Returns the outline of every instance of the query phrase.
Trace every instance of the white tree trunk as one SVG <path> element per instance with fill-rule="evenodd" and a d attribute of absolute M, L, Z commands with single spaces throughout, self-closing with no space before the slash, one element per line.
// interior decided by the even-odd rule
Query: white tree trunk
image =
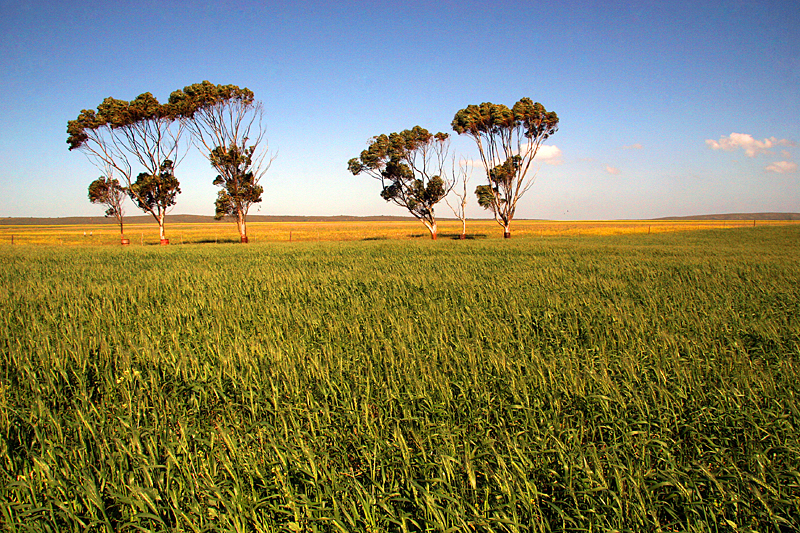
<path fill-rule="evenodd" d="M 164 222 L 165 216 L 165 212 L 161 211 L 158 215 L 159 230 L 160 234 L 160 239 L 162 242 L 166 240 L 165 233 Z"/>
<path fill-rule="evenodd" d="M 246 221 L 244 213 L 241 209 L 237 213 L 237 223 L 239 230 L 240 235 L 240 239 L 242 243 L 247 243 L 248 239 L 246 231 Z"/>
<path fill-rule="evenodd" d="M 437 238 L 438 230 L 436 221 L 431 224 L 430 224 L 426 222 L 425 224 L 427 228 L 428 228 L 431 235 L 431 240 L 436 240 Z"/>

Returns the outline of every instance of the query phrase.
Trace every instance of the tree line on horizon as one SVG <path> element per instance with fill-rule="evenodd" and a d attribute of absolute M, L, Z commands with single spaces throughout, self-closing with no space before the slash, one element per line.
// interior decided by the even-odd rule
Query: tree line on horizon
<path fill-rule="evenodd" d="M 275 158 L 268 158 L 263 118 L 263 106 L 251 90 L 233 85 L 217 85 L 204 81 L 172 92 L 164 105 L 147 92 L 130 101 L 107 98 L 94 110 L 85 110 L 67 124 L 69 150 L 80 150 L 104 173 L 88 186 L 89 201 L 106 206 L 106 215 L 115 217 L 120 227 L 121 241 L 125 245 L 122 205 L 126 197 L 157 221 L 162 245 L 169 243 L 164 230 L 165 215 L 181 191 L 174 171 L 186 153 L 181 151 L 181 139 L 186 133 L 217 173 L 213 183 L 220 187 L 215 204 L 215 218 L 234 217 L 242 243 L 248 242 L 246 220 L 251 206 L 262 201 L 263 188 L 259 183 Z M 449 158 L 450 134 L 440 132 L 433 134 L 419 126 L 400 132 L 374 136 L 359 157 L 348 160 L 348 170 L 355 175 L 365 173 L 381 182 L 381 198 L 402 207 L 427 227 L 433 240 L 438 236 L 435 206 L 444 200 L 462 224 L 461 238 L 465 239 L 468 171 L 466 162 Z M 508 239 L 518 201 L 534 182 L 529 170 L 542 142 L 558 130 L 558 115 L 526 97 L 510 107 L 486 102 L 459 110 L 450 124 L 455 132 L 475 140 L 487 182 L 474 189 L 480 206 L 490 211 Z M 446 197 L 453 191 L 459 201 L 452 205 Z M 144 170 L 134 176 L 134 166 Z"/>

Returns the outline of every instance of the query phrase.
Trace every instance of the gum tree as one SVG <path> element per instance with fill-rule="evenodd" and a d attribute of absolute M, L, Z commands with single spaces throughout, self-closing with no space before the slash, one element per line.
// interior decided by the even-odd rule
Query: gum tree
<path fill-rule="evenodd" d="M 113 217 L 116 219 L 120 229 L 122 243 L 126 244 L 124 233 L 123 220 L 124 213 L 122 205 L 126 196 L 126 189 L 120 185 L 119 181 L 105 176 L 101 176 L 89 185 L 88 192 L 88 197 L 91 203 L 96 204 L 103 205 L 107 208 L 105 212 L 105 217 Z"/>
<path fill-rule="evenodd" d="M 514 217 L 518 201 L 532 185 L 535 177 L 529 170 L 541 144 L 557 131 L 559 120 L 556 112 L 547 112 L 543 105 L 526 97 L 517 102 L 511 109 L 502 104 L 483 103 L 479 105 L 471 105 L 457 112 L 451 124 L 456 134 L 467 135 L 475 140 L 487 178 L 488 184 L 478 186 L 475 191 L 480 206 L 491 211 L 496 221 L 503 227 L 505 239 L 510 237 L 510 224 Z"/>
<path fill-rule="evenodd" d="M 69 150 L 81 150 L 98 168 L 111 169 L 122 178 L 122 183 L 137 206 L 154 217 L 158 224 L 162 244 L 167 244 L 164 227 L 165 210 L 152 203 L 154 197 L 168 197 L 172 195 L 170 206 L 174 204 L 174 196 L 180 192 L 174 173 L 175 167 L 180 159 L 180 138 L 185 126 L 178 121 L 174 106 L 161 103 L 150 93 L 143 93 L 130 102 L 107 97 L 95 110 L 83 110 L 76 119 L 68 122 L 67 127 Z M 161 188 L 155 196 L 142 183 L 141 176 L 150 176 L 150 184 L 157 176 L 159 180 L 166 168 L 172 177 L 168 181 L 173 188 L 171 192 Z M 133 173 L 136 166 L 145 170 L 135 178 L 139 185 L 134 187 Z"/>
<path fill-rule="evenodd" d="M 158 172 L 153 174 L 146 172 L 140 173 L 129 189 L 129 195 L 136 205 L 144 211 L 152 214 L 158 222 L 161 230 L 161 242 L 165 244 L 165 236 L 163 230 L 165 217 L 169 208 L 176 204 L 176 197 L 180 192 L 179 181 L 175 178 L 172 160 L 165 160 L 161 165 Z"/>
<path fill-rule="evenodd" d="M 402 207 L 423 223 L 430 233 L 432 239 L 436 240 L 438 231 L 434 208 L 448 193 L 452 187 L 451 180 L 446 176 L 445 165 L 449 148 L 449 135 L 441 132 L 432 134 L 418 125 L 410 130 L 374 137 L 359 158 L 353 158 L 348 163 L 348 169 L 354 176 L 364 172 L 382 183 L 381 197 Z"/>
<path fill-rule="evenodd" d="M 258 183 L 269 168 L 274 158 L 267 158 L 268 145 L 263 125 L 263 104 L 255 99 L 251 90 L 233 85 L 215 85 L 207 81 L 172 92 L 169 101 L 191 133 L 195 143 L 217 173 L 213 183 L 221 188 L 215 203 L 215 219 L 232 216 L 236 221 L 242 243 L 248 243 L 246 217 L 251 206 L 262 201 L 263 188 Z"/>
<path fill-rule="evenodd" d="M 225 216 L 231 216 L 236 219 L 242 243 L 248 243 L 248 238 L 246 232 L 246 215 L 253 204 L 261 202 L 263 189 L 258 183 L 257 173 L 252 170 L 252 160 L 255 147 L 242 148 L 233 144 L 226 148 L 221 146 L 214 149 L 211 153 L 210 161 L 213 167 L 220 172 L 212 184 L 222 187 L 215 202 L 215 219 L 219 220 Z"/>

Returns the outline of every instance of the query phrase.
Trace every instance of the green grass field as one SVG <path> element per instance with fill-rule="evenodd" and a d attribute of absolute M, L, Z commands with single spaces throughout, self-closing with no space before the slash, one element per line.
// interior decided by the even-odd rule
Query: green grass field
<path fill-rule="evenodd" d="M 523 531 L 673 531 L 788 532 L 800 529 L 800 225 L 683 232 L 595 236 L 524 234 L 509 240 L 352 240 L 168 246 L 0 246 L 0 521 L 3 531 L 232 531 L 242 532 Z"/>

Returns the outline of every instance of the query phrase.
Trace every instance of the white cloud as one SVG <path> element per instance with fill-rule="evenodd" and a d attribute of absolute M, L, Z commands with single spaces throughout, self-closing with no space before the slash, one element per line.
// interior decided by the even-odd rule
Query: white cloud
<path fill-rule="evenodd" d="M 540 145 L 533 163 L 542 163 L 555 166 L 564 163 L 561 159 L 562 155 L 561 149 L 553 145 Z M 462 163 L 474 168 L 483 169 L 483 162 L 477 158 L 472 160 L 463 160 Z M 521 147 L 524 154 L 530 145 L 526 144 Z"/>
<path fill-rule="evenodd" d="M 643 146 L 639 143 L 635 143 L 635 144 L 623 146 L 623 149 L 630 149 L 639 150 L 643 149 Z"/>
<path fill-rule="evenodd" d="M 770 153 L 770 149 L 776 146 L 794 146 L 795 143 L 786 139 L 778 139 L 774 136 L 761 141 L 754 139 L 750 134 L 732 133 L 728 136 L 722 136 L 718 142 L 711 139 L 706 140 L 706 144 L 715 150 L 734 151 L 740 148 L 744 150 L 746 156 L 751 157 L 761 154 Z"/>
<path fill-rule="evenodd" d="M 562 164 L 561 158 L 562 152 L 557 146 L 551 145 L 540 145 L 539 150 L 535 159 L 550 165 L 558 165 Z"/>
<path fill-rule="evenodd" d="M 606 166 L 605 170 L 610 174 L 615 175 L 616 175 L 620 174 L 620 170 L 617 168 L 610 166 Z"/>
<path fill-rule="evenodd" d="M 787 173 L 792 173 L 796 171 L 798 167 L 797 163 L 793 162 L 785 161 L 778 161 L 766 167 L 766 170 L 782 174 Z"/>

